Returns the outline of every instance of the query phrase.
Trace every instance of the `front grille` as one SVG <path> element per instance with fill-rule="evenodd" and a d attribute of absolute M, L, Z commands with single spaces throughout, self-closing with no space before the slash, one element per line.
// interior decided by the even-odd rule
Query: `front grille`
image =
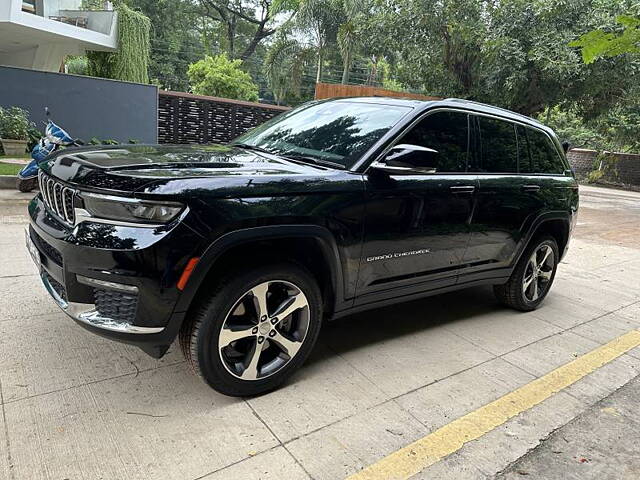
<path fill-rule="evenodd" d="M 64 265 L 63 264 L 63 258 L 61 253 L 57 249 L 52 246 L 39 236 L 36 232 L 32 230 L 31 237 L 37 248 L 55 263 L 60 266 Z"/>
<path fill-rule="evenodd" d="M 58 217 L 72 226 L 75 222 L 75 216 L 73 204 L 75 196 L 77 192 L 51 177 L 40 170 L 38 178 L 39 186 L 43 200 L 48 209 Z"/>
<path fill-rule="evenodd" d="M 111 290 L 101 289 L 95 288 L 94 295 L 95 308 L 102 317 L 109 318 L 119 322 L 123 322 L 133 324 L 135 319 L 137 306 L 137 295 Z"/>
<path fill-rule="evenodd" d="M 67 302 L 67 297 L 65 287 L 45 271 L 42 272 L 47 281 L 60 298 L 66 302 Z"/>

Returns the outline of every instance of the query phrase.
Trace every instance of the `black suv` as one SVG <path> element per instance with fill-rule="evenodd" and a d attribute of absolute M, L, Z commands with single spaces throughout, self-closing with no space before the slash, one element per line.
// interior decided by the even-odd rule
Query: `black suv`
<path fill-rule="evenodd" d="M 548 293 L 560 259 L 566 251 L 578 207 L 578 187 L 559 141 L 550 129 L 529 118 L 498 108 L 461 100 L 423 101 L 381 98 L 360 98 L 311 102 L 272 119 L 227 145 L 87 147 L 59 152 L 41 165 L 40 192 L 29 205 L 30 225 L 26 243 L 40 269 L 44 285 L 59 306 L 79 324 L 100 335 L 139 346 L 153 357 L 161 357 L 177 337 L 190 366 L 215 389 L 229 395 L 253 395 L 276 387 L 304 362 L 315 344 L 322 322 L 358 311 L 476 285 L 492 284 L 499 300 L 521 311 L 536 309 Z"/>

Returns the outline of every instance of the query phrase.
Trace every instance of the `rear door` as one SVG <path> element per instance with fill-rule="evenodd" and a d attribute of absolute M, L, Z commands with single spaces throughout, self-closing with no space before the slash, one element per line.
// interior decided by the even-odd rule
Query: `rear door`
<path fill-rule="evenodd" d="M 563 193 L 557 189 L 566 187 L 571 179 L 565 175 L 565 169 L 558 152 L 548 135 L 541 130 L 497 118 L 477 115 L 473 121 L 475 136 L 474 149 L 470 169 L 478 173 L 479 186 L 476 209 L 472 220 L 469 246 L 465 254 L 465 262 L 468 266 L 464 273 L 477 273 L 482 277 L 488 276 L 487 270 L 495 270 L 495 276 L 502 276 L 501 268 L 509 267 L 520 250 L 533 223 L 543 212 L 563 208 Z M 460 282 L 475 280 L 474 275 L 462 277 Z"/>
<path fill-rule="evenodd" d="M 508 266 L 514 256 L 523 237 L 523 227 L 529 219 L 542 209 L 544 203 L 539 199 L 537 183 L 519 174 L 518 163 L 529 155 L 525 136 L 521 133 L 522 127 L 512 122 L 494 117 L 475 115 L 473 119 L 474 141 L 474 152 L 469 170 L 477 172 L 479 185 L 476 207 L 471 224 L 471 232 L 468 249 L 465 253 L 465 262 L 468 266 L 464 273 L 482 272 Z M 474 278 L 461 278 L 460 282 L 474 280 Z"/>

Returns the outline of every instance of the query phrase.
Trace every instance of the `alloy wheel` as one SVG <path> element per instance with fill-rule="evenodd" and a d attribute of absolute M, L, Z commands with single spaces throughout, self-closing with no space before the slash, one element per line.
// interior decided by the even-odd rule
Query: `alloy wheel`
<path fill-rule="evenodd" d="M 549 286 L 555 266 L 555 257 L 552 247 L 544 243 L 534 251 L 528 261 L 525 271 L 522 288 L 523 294 L 526 300 L 530 302 L 535 302 L 545 293 Z"/>
<path fill-rule="evenodd" d="M 242 295 L 235 303 L 227 314 L 218 337 L 218 349 L 223 365 L 230 374 L 242 380 L 261 380 L 273 375 L 284 368 L 296 355 L 302 346 L 309 329 L 310 311 L 308 300 L 300 288 L 290 282 L 281 280 L 272 280 L 257 285 Z"/>

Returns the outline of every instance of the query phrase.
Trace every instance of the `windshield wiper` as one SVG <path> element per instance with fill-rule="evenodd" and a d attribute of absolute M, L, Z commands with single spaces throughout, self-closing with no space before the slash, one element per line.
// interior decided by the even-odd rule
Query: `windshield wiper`
<path fill-rule="evenodd" d="M 274 152 L 272 152 L 264 148 L 254 145 L 243 143 L 232 143 L 231 146 L 233 146 L 241 148 L 248 150 L 256 151 L 264 153 L 266 153 L 274 155 Z"/>
<path fill-rule="evenodd" d="M 286 153 L 287 154 L 282 154 L 283 157 L 288 159 L 302 161 L 300 162 L 311 163 L 317 165 L 329 167 L 337 169 L 343 169 L 347 168 L 344 165 L 331 161 L 303 155 Z"/>
<path fill-rule="evenodd" d="M 242 143 L 233 143 L 230 145 L 248 150 L 256 151 L 273 155 L 278 155 L 286 159 L 323 166 L 339 169 L 345 169 L 344 165 L 326 160 L 318 159 L 314 157 L 297 154 L 283 153 L 276 152 L 265 149 L 265 148 L 250 144 Z"/>

